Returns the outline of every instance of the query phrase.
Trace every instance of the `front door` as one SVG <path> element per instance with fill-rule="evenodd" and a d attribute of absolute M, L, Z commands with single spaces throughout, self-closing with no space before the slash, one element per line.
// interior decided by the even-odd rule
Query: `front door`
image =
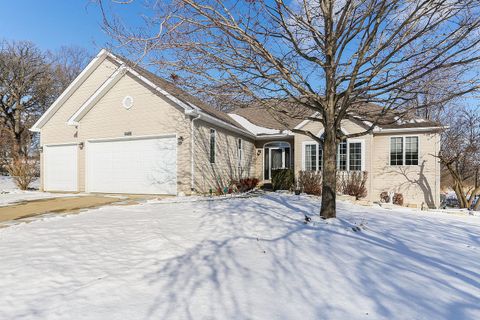
<path fill-rule="evenodd" d="M 265 161 L 264 163 L 265 167 L 265 171 L 264 176 L 265 180 L 271 180 L 271 174 L 272 170 L 289 168 L 289 148 L 269 148 L 265 150 Z"/>

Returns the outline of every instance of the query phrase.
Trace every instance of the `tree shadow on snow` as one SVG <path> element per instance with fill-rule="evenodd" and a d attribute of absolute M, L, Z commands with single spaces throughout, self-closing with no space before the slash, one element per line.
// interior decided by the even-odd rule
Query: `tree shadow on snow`
<path fill-rule="evenodd" d="M 146 319 L 171 318 L 197 319 L 199 314 L 208 318 L 222 319 L 289 318 L 296 316 L 308 319 L 347 317 L 354 307 L 362 315 L 364 311 L 377 317 L 392 318 L 404 317 L 401 311 L 404 307 L 414 314 L 456 319 L 467 316 L 478 308 L 478 295 L 480 291 L 479 263 L 445 248 L 443 253 L 439 240 L 427 235 L 443 234 L 445 243 L 466 242 L 460 235 L 474 236 L 478 229 L 471 230 L 460 224 L 423 221 L 418 223 L 385 214 L 384 219 L 391 219 L 390 223 L 375 222 L 359 209 L 351 210 L 336 225 L 320 222 L 315 225 L 303 225 L 304 215 L 318 215 L 319 203 L 305 198 L 289 196 L 269 195 L 259 198 L 201 202 L 195 205 L 199 213 L 200 229 L 208 235 L 185 252 L 173 258 L 157 261 L 152 272 L 146 274 L 143 280 L 158 291 L 149 309 Z M 361 219 L 371 224 L 361 232 L 354 232 L 346 226 Z M 262 313 L 267 312 L 282 312 L 275 315 Z"/>

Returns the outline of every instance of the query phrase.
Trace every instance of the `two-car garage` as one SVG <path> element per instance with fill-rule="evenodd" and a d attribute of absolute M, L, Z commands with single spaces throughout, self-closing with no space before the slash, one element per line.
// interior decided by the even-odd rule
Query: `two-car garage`
<path fill-rule="evenodd" d="M 175 135 L 152 137 L 127 137 L 108 139 L 87 140 L 82 150 L 78 144 L 71 144 L 49 145 L 44 146 L 43 162 L 44 166 L 44 190 L 49 191 L 78 191 L 79 174 L 85 174 L 85 192 L 104 193 L 149 194 L 177 194 L 177 140 Z M 84 170 L 79 170 L 79 154 L 83 150 L 85 154 L 84 161 Z"/>

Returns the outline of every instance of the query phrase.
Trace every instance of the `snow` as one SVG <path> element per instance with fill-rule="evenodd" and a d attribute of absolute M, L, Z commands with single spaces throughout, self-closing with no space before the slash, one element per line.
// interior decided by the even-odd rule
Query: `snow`
<path fill-rule="evenodd" d="M 278 194 L 269 194 L 255 198 L 234 198 L 221 201 L 147 202 L 133 206 L 108 206 L 75 215 L 51 217 L 0 229 L 0 319 L 360 319 L 480 319 L 480 218 L 405 210 L 400 211 L 358 206 L 344 202 L 339 202 L 338 219 L 323 221 L 316 216 L 320 201 L 313 197 Z M 304 214 L 312 215 L 313 221 L 305 226 Z"/>
<path fill-rule="evenodd" d="M 282 130 L 272 129 L 255 125 L 245 118 L 241 116 L 236 114 L 230 113 L 229 116 L 253 134 L 255 135 L 266 134 L 291 134 L 291 132 L 287 130 L 283 131 Z"/>
<path fill-rule="evenodd" d="M 15 184 L 12 178 L 8 176 L 0 176 L 0 206 L 10 205 L 14 203 L 25 201 L 52 198 L 71 196 L 76 196 L 72 194 L 63 194 L 42 192 L 38 191 L 39 185 L 39 180 L 35 181 L 31 186 L 32 189 L 36 189 L 38 190 L 32 191 L 23 191 L 19 189 Z"/>

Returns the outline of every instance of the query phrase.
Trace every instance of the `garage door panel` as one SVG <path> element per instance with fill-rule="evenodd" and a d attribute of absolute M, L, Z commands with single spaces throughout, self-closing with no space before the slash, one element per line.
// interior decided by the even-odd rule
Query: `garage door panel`
<path fill-rule="evenodd" d="M 72 145 L 60 145 L 44 146 L 44 191 L 66 191 L 70 192 L 78 191 L 78 167 L 77 144 Z"/>
<path fill-rule="evenodd" d="M 176 137 L 140 139 L 105 141 L 89 142 L 87 148 L 87 191 L 92 192 L 119 193 L 154 194 L 176 194 Z"/>

